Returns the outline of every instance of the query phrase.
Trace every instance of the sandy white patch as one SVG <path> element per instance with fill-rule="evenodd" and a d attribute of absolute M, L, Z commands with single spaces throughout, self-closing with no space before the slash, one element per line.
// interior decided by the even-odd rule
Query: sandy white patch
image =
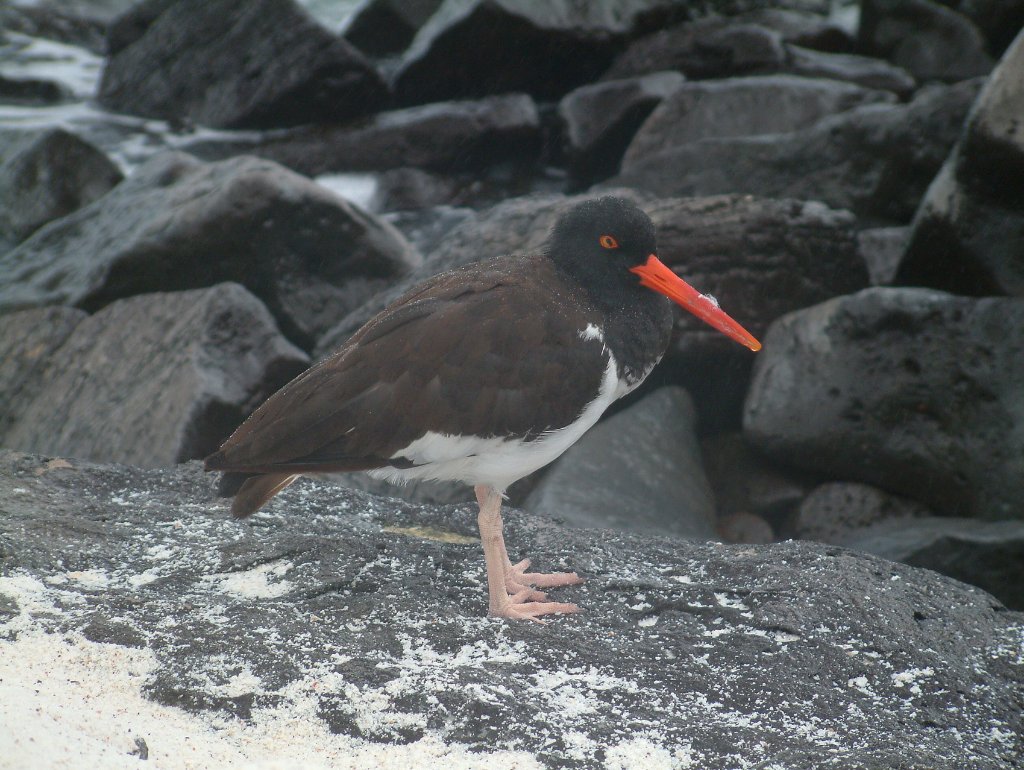
<path fill-rule="evenodd" d="M 220 591 L 244 598 L 276 598 L 287 594 L 293 585 L 282 577 L 294 566 L 291 561 L 278 561 L 263 564 L 246 571 L 214 575 L 206 579 L 220 582 Z"/>

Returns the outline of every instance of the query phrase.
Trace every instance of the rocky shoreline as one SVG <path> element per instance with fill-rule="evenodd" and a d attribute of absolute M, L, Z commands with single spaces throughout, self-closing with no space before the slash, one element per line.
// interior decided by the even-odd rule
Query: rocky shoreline
<path fill-rule="evenodd" d="M 1019 767 L 1024 560 L 1024 318 L 1024 138 L 1024 3 L 898 0 L 683 3 L 676 0 L 529 3 L 516 0 L 373 0 L 359 4 L 340 27 L 290 0 L 83 0 L 72 9 L 45 2 L 0 8 L 0 448 L 0 633 L 8 644 L 42 631 L 154 652 L 143 696 L 201 716 L 257 721 L 336 654 L 363 663 L 329 672 L 336 689 L 315 695 L 313 710 L 333 733 L 373 742 L 507 750 L 522 767 L 631 767 L 643 750 L 667 767 L 816 767 L 815 754 L 848 767 Z M 483 257 L 537 249 L 560 210 L 607 190 L 636 199 L 657 225 L 661 258 L 764 341 L 756 357 L 680 317 L 668 355 L 647 383 L 551 467 L 511 488 L 517 538 L 590 577 L 576 597 L 588 613 L 527 630 L 475 619 L 480 566 L 465 556 L 471 491 L 452 485 L 390 486 L 356 475 L 298 487 L 249 528 L 228 521 L 196 465 L 260 402 L 418 280 Z M 413 628 L 437 660 L 473 659 L 442 682 L 411 657 Z M 220 581 L 257 570 L 271 592 L 225 603 Z M 238 656 L 214 685 L 198 683 L 218 664 L 212 652 L 183 652 L 188 634 Z M 159 631 L 172 591 L 191 594 L 190 623 Z M 130 543 L 165 537 L 178 562 L 129 557 Z M 273 638 L 308 633 L 323 656 L 301 657 Z M 232 619 L 202 626 L 196 613 L 217 611 Z M 373 634 L 330 637 L 349 623 Z M 243 632 L 271 612 L 256 642 Z M 67 576 L 97 573 L 102 586 Z M 548 694 L 531 703 L 528 681 Z M 260 680 L 246 692 L 239 671 Z"/>

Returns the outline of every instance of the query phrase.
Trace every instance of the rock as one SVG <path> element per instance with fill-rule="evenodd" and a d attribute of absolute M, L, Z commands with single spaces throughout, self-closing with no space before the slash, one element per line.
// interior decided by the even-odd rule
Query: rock
<path fill-rule="evenodd" d="M 0 311 L 50 304 L 70 304 L 91 311 L 121 297 L 153 291 L 189 289 L 232 279 L 247 286 L 267 304 L 287 336 L 305 346 L 390 280 L 417 264 L 420 258 L 396 230 L 311 181 L 273 163 L 245 157 L 207 165 L 178 152 L 156 156 L 105 197 L 40 230 L 14 250 L 0 256 L 0 271 L 8 280 L 0 289 Z"/>
<path fill-rule="evenodd" d="M 343 33 L 345 38 L 363 52 L 371 56 L 383 56 L 401 53 L 411 43 L 417 32 L 442 4 L 442 0 L 370 0 L 362 3 L 348 23 Z"/>
<path fill-rule="evenodd" d="M 556 99 L 569 91 L 596 78 L 608 65 L 637 14 L 659 3 L 655 0 L 619 0 L 613 3 L 577 3 L 570 0 L 554 0 L 544 3 L 525 3 L 514 0 L 447 0 L 419 31 L 402 58 L 392 82 L 396 97 L 402 105 L 479 97 L 489 94 L 522 91 L 544 100 Z"/>
<path fill-rule="evenodd" d="M 222 284 L 211 288 L 184 292 L 144 295 L 116 302 L 76 324 L 63 343 L 38 363 L 42 373 L 36 389 L 18 399 L 24 402 L 3 438 L 3 447 L 88 459 L 148 466 L 164 466 L 210 454 L 250 411 L 309 364 L 307 357 L 281 336 L 271 316 L 257 299 L 238 284 Z"/>
<path fill-rule="evenodd" d="M 695 431 L 695 411 L 690 397 L 682 388 L 662 388 L 598 423 L 551 466 L 523 504 L 524 509 L 557 517 L 571 527 L 602 528 L 699 540 L 715 539 L 715 503 L 702 466 Z"/>
<path fill-rule="evenodd" d="M 618 171 L 622 155 L 636 131 L 655 107 L 685 81 L 684 76 L 676 72 L 662 72 L 628 79 L 599 82 L 581 87 L 567 94 L 559 103 L 558 114 L 564 124 L 565 148 L 570 171 L 577 180 L 587 183 L 610 176 Z"/>
<path fill-rule="evenodd" d="M 910 227 L 885 227 L 865 229 L 858 233 L 858 247 L 867 267 L 872 285 L 887 285 L 894 282 L 897 270 L 903 257 L 910 233 Z"/>
<path fill-rule="evenodd" d="M 61 765 L 79 762 L 84 740 L 99 756 L 126 757 L 142 739 L 152 762 L 167 766 L 180 755 L 201 766 L 364 764 L 419 767 L 691 767 L 713 770 L 760 766 L 927 767 L 933 770 L 1003 770 L 1017 763 L 1021 688 L 1019 661 L 1024 618 L 977 589 L 926 571 L 831 547 L 794 542 L 766 546 L 702 544 L 604 531 L 563 529 L 513 509 L 504 517 L 513 559 L 528 551 L 538 568 L 577 568 L 588 582 L 557 592 L 585 610 L 541 625 L 487 619 L 483 561 L 476 543 L 475 506 L 410 506 L 312 482 L 298 481 L 249 523 L 233 521 L 196 463 L 160 470 L 81 464 L 8 453 L 0 461 L 0 675 L 5 691 L 32 695 L 2 700 L 9 758 L 20 767 L 38 761 L 40 744 Z"/>
<path fill-rule="evenodd" d="M 0 134 L 0 234 L 16 242 L 24 239 L 44 224 L 64 216 L 100 198 L 123 179 L 121 172 L 103 152 L 74 134 L 59 128 L 46 130 L 3 130 Z"/>
<path fill-rule="evenodd" d="M 971 519 L 928 517 L 909 520 L 883 522 L 850 535 L 846 544 L 850 548 L 914 566 L 929 569 L 986 590 L 1012 609 L 1024 610 L 1024 521 L 981 522 Z"/>
<path fill-rule="evenodd" d="M 11 3 L 0 7 L 0 29 L 16 32 L 24 35 L 82 47 L 94 53 L 103 54 L 105 49 L 104 20 L 103 13 L 96 13 L 98 9 L 72 8 L 62 7 L 70 4 L 59 0 L 42 1 L 32 5 Z"/>
<path fill-rule="evenodd" d="M 1019 247 L 1024 221 L 1024 175 L 1024 138 L 1020 134 L 1020 118 L 1024 105 L 1024 33 L 1020 33 L 972 107 L 963 136 L 943 168 L 929 188 L 917 212 L 908 243 L 895 279 L 898 283 L 930 286 L 958 293 L 1024 295 L 1024 258 Z"/>
<path fill-rule="evenodd" d="M 987 519 L 1024 518 L 1024 477 L 1019 472 L 1019 459 L 1024 449 L 1024 424 L 1016 419 L 1024 362 L 1019 352 L 1024 344 L 1024 300 L 1003 298 L 973 300 L 929 290 L 878 287 L 790 314 L 773 325 L 758 356 L 743 419 L 747 441 L 777 460 L 839 478 L 864 482 L 923 502 L 938 513 Z"/>
<path fill-rule="evenodd" d="M 915 89 L 916 83 L 914 78 L 905 70 L 878 59 L 854 54 L 828 53 L 792 45 L 786 45 L 788 58 L 785 70 L 795 75 L 814 78 L 823 78 L 855 84 L 865 88 L 883 90 L 904 96 L 908 95 Z"/>
<path fill-rule="evenodd" d="M 28 310 L 3 316 L 0 337 L 0 442 L 18 420 L 44 386 L 47 363 L 54 352 L 62 346 L 77 325 L 88 316 L 84 311 L 65 307 L 51 307 Z"/>
<path fill-rule="evenodd" d="M 869 485 L 850 482 L 830 482 L 818 486 L 801 502 L 795 521 L 795 535 L 800 538 L 830 544 L 846 544 L 862 530 L 876 523 L 899 520 L 902 527 L 907 525 L 907 519 L 930 515 L 928 509 L 916 501 L 892 495 Z"/>
<path fill-rule="evenodd" d="M 986 41 L 971 21 L 952 10 L 930 0 L 865 0 L 862 5 L 859 38 L 862 49 L 888 59 L 922 81 L 932 80 L 957 81 L 987 75 L 993 67 L 993 61 L 986 51 Z"/>
<path fill-rule="evenodd" d="M 982 83 L 969 80 L 952 86 L 924 89 L 907 105 L 868 104 L 824 119 L 803 130 L 783 134 L 724 138 L 708 138 L 651 155 L 603 183 L 601 187 L 633 187 L 661 196 L 711 195 L 729 191 L 768 197 L 792 197 L 822 201 L 835 208 L 847 208 L 879 225 L 909 222 L 923 194 L 956 141 L 966 114 Z"/>
<path fill-rule="evenodd" d="M 349 43 L 324 29 L 291 0 L 257 0 L 240 4 L 230 0 L 162 0 L 144 5 L 142 23 L 118 26 L 96 98 L 109 110 L 169 120 L 186 118 L 205 125 L 226 128 L 269 128 L 315 122 L 349 120 L 381 108 L 387 99 L 386 88 L 377 70 Z"/>
<path fill-rule="evenodd" d="M 474 217 L 476 213 L 467 208 L 447 206 L 438 206 L 423 209 L 400 211 L 384 214 L 382 218 L 389 222 L 407 238 L 420 253 L 430 253 L 436 250 L 445 242 L 448 232 Z"/>
<path fill-rule="evenodd" d="M 787 56 L 782 34 L 759 24 L 735 17 L 731 18 L 712 16 L 661 30 L 632 42 L 601 77 L 606 80 L 634 77 L 654 72 L 674 70 L 681 72 L 689 79 L 698 80 L 748 74 L 778 72 L 784 68 Z"/>
<path fill-rule="evenodd" d="M 1007 49 L 1024 25 L 1024 3 L 1020 0 L 942 0 L 942 4 L 951 8 L 961 15 L 967 17 L 983 34 L 987 42 L 987 52 L 994 57 L 998 57 Z"/>
<path fill-rule="evenodd" d="M 415 168 L 404 167 L 389 170 L 376 175 L 377 184 L 373 197 L 371 208 L 376 211 L 404 211 L 428 208 L 452 204 L 458 195 L 459 182 L 452 177 L 433 173 Z"/>
<path fill-rule="evenodd" d="M 647 158 L 675 147 L 694 143 L 708 137 L 721 138 L 791 132 L 812 126 L 822 118 L 866 104 L 893 102 L 894 98 L 891 94 L 833 81 L 782 75 L 684 83 L 666 96 L 636 133 L 623 158 L 622 167 L 626 173 Z"/>
<path fill-rule="evenodd" d="M 701 438 L 701 452 L 704 466 L 717 506 L 720 534 L 725 521 L 732 516 L 743 516 L 737 522 L 744 531 L 750 529 L 744 522 L 752 516 L 762 521 L 775 523 L 782 534 L 788 537 L 792 528 L 791 517 L 812 487 L 813 481 L 805 474 L 795 473 L 770 462 L 750 449 L 738 430 Z M 767 542 L 771 540 L 750 540 L 727 537 L 728 542 Z"/>
<path fill-rule="evenodd" d="M 184 149 L 201 157 L 210 159 L 236 153 L 238 149 L 279 162 L 301 173 L 313 176 L 332 171 L 372 171 L 403 167 L 410 167 L 447 172 L 474 169 L 509 160 L 532 164 L 539 156 L 541 136 L 537 107 L 529 96 L 512 94 L 488 98 L 473 102 L 439 103 L 381 113 L 369 119 L 351 124 L 309 126 L 275 133 L 267 138 L 258 137 L 250 142 L 210 140 L 203 139 L 185 144 Z"/>

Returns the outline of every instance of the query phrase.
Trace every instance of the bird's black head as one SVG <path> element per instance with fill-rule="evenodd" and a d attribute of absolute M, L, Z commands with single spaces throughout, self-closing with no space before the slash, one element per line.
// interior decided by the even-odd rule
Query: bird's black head
<path fill-rule="evenodd" d="M 645 264 L 650 254 L 656 253 L 656 239 L 655 228 L 649 217 L 635 204 L 623 198 L 608 196 L 582 202 L 561 216 L 554 226 L 548 244 L 548 255 L 561 267 L 585 283 L 611 276 L 618 282 L 625 281 L 635 284 L 637 279 L 628 273 L 629 268 Z"/>
<path fill-rule="evenodd" d="M 632 202 L 612 195 L 582 202 L 561 216 L 552 230 L 547 252 L 551 260 L 584 288 L 595 302 L 604 307 L 620 307 L 629 302 L 648 304 L 650 295 L 640 291 L 648 289 L 672 300 L 726 335 L 755 351 L 760 349 L 760 343 L 720 308 L 714 299 L 695 290 L 657 258 L 655 227 L 648 216 Z"/>

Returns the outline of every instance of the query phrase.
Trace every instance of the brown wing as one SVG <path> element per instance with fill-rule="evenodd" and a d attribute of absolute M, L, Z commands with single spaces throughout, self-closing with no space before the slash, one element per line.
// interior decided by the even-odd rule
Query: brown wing
<path fill-rule="evenodd" d="M 597 313 L 579 301 L 568 302 L 569 288 L 547 259 L 518 257 L 492 260 L 438 276 L 402 297 L 361 328 L 342 349 L 303 374 L 272 396 L 207 461 L 207 469 L 260 473 L 358 470 L 397 464 L 387 459 L 428 431 L 452 434 L 528 438 L 571 423 L 596 394 L 607 360 L 600 341 L 585 342 L 578 334 L 589 323 L 600 323 Z"/>

